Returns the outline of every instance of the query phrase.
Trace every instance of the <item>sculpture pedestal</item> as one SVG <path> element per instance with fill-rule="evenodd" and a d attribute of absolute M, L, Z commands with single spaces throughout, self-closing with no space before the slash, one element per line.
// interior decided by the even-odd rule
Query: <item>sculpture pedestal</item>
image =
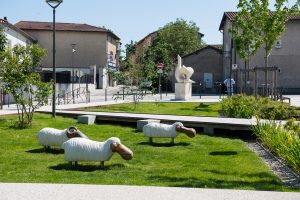
<path fill-rule="evenodd" d="M 182 83 L 175 83 L 175 100 L 187 100 L 191 99 L 192 95 L 192 82 L 184 82 Z"/>

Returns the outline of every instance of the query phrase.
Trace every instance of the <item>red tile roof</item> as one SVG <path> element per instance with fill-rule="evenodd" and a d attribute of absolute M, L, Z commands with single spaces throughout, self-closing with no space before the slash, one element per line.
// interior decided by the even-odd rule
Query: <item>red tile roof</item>
<path fill-rule="evenodd" d="M 115 39 L 119 40 L 120 38 L 111 31 L 104 28 L 101 28 L 94 26 L 86 24 L 68 23 L 60 23 L 56 22 L 55 25 L 56 30 L 59 31 L 69 31 L 88 32 L 99 32 L 108 33 L 112 34 L 115 38 Z M 24 30 L 47 30 L 51 31 L 53 28 L 53 23 L 51 22 L 41 22 L 25 21 L 21 21 L 15 24 L 15 25 L 21 29 Z"/>

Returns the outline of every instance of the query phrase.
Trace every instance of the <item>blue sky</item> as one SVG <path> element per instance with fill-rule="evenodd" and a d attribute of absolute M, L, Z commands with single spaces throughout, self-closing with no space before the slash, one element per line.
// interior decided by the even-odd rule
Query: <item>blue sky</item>
<path fill-rule="evenodd" d="M 205 35 L 203 39 L 208 44 L 222 44 L 222 35 L 218 30 L 221 19 L 225 11 L 236 11 L 236 6 L 239 0 L 114 0 L 110 1 L 96 0 L 64 0 L 62 4 L 57 8 L 56 17 L 56 22 L 79 23 L 84 23 L 96 26 L 104 26 L 110 29 L 121 38 L 123 45 L 132 41 L 138 41 L 149 33 L 154 31 L 168 23 L 174 21 L 179 18 L 189 21 L 194 21 L 201 31 Z M 7 17 L 10 23 L 15 23 L 22 20 L 27 21 L 52 21 L 52 9 L 46 4 L 45 0 L 2 0 L 0 8 L 0 18 Z M 290 5 L 296 1 L 297 0 L 290 0 Z"/>

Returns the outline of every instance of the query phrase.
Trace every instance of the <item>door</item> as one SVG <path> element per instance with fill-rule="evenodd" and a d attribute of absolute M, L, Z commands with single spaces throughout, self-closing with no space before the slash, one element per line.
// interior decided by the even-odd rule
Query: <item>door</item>
<path fill-rule="evenodd" d="M 207 88 L 213 88 L 213 74 L 211 73 L 204 73 L 204 87 Z"/>

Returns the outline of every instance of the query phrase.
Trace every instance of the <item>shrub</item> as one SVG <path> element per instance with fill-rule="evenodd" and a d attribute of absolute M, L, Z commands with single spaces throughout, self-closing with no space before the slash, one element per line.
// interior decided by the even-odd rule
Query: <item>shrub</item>
<path fill-rule="evenodd" d="M 268 98 L 264 98 L 260 97 L 256 99 L 252 96 L 240 95 L 237 95 L 223 99 L 221 103 L 223 112 L 224 112 L 225 116 L 229 117 L 240 118 L 250 118 L 253 116 L 257 116 L 260 118 L 272 120 L 277 120 L 288 119 L 295 116 L 295 111 L 291 109 L 289 105 L 285 103 L 274 101 Z"/>
<path fill-rule="evenodd" d="M 281 124 L 277 124 L 273 121 L 261 122 L 257 119 L 257 125 L 253 126 L 252 129 L 260 141 L 266 146 L 274 153 L 284 159 L 295 171 L 300 172 L 300 126 L 294 119 L 290 119 L 283 127 Z"/>
<path fill-rule="evenodd" d="M 274 101 L 268 98 L 259 98 L 258 101 L 258 109 L 257 109 L 255 114 L 261 118 L 265 119 L 274 120 L 281 120 L 288 119 L 292 118 L 296 114 L 294 110 L 292 110 L 288 104 L 282 102 Z"/>
<path fill-rule="evenodd" d="M 221 106 L 224 113 L 226 117 L 243 118 L 250 118 L 254 115 L 257 104 L 255 98 L 252 96 L 238 95 L 237 95 L 230 97 L 226 98 L 221 101 Z"/>

